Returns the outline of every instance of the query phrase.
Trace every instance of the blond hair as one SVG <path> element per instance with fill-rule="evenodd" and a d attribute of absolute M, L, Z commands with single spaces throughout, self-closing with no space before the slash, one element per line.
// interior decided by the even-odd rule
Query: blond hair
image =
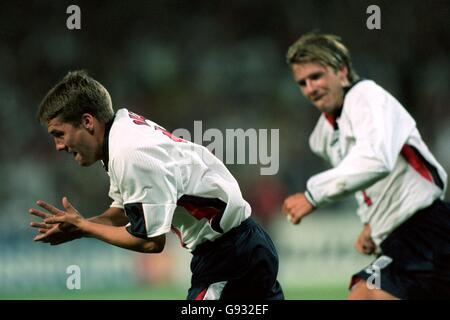
<path fill-rule="evenodd" d="M 290 46 L 287 52 L 286 58 L 289 65 L 296 64 L 310 63 L 311 62 L 318 63 L 324 66 L 329 66 L 336 71 L 340 70 L 343 67 L 347 67 L 348 71 L 348 79 L 351 84 L 355 82 L 360 78 L 352 66 L 351 59 L 349 51 L 341 41 L 341 38 L 337 36 L 329 34 L 308 33 L 303 35 Z"/>

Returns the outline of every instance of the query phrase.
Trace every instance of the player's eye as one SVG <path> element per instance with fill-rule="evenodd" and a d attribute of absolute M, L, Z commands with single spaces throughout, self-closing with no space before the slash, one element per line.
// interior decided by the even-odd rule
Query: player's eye
<path fill-rule="evenodd" d="M 315 73 L 311 75 L 310 78 L 312 80 L 317 80 L 321 78 L 323 74 L 324 73 Z"/>

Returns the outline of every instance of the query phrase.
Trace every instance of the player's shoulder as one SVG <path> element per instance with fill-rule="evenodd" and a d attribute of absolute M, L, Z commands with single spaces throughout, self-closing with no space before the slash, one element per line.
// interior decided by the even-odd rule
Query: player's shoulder
<path fill-rule="evenodd" d="M 346 102 L 352 101 L 358 99 L 366 98 L 368 99 L 372 98 L 379 97 L 385 94 L 387 92 L 383 88 L 374 81 L 369 79 L 363 79 L 354 84 L 347 92 L 345 98 Z"/>
<path fill-rule="evenodd" d="M 117 111 L 109 136 L 109 140 L 108 143 L 110 151 L 110 157 L 119 158 L 126 158 L 137 152 L 141 153 L 143 152 L 151 154 L 151 148 L 162 144 L 162 135 L 155 134 L 155 129 L 153 128 L 157 125 L 141 116 L 132 112 L 124 108 Z"/>
<path fill-rule="evenodd" d="M 388 97 L 390 96 L 388 92 L 374 81 L 372 80 L 365 79 L 361 80 L 352 86 L 347 92 L 344 99 L 343 115 L 347 114 L 348 115 L 354 114 L 359 115 L 363 114 L 365 112 L 370 112 L 370 109 L 374 108 L 378 110 L 380 107 L 384 106 L 386 102 Z"/>

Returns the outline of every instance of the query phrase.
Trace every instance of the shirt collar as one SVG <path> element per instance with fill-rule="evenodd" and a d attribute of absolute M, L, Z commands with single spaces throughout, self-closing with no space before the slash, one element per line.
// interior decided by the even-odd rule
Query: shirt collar
<path fill-rule="evenodd" d="M 337 111 L 335 115 L 334 115 L 330 113 L 324 112 L 324 116 L 325 116 L 327 120 L 334 129 L 335 130 L 339 129 L 338 128 L 337 120 L 340 116 L 342 112 L 343 106 L 343 104 Z M 346 95 L 358 82 L 359 82 L 364 79 L 360 79 L 354 82 L 350 85 L 343 88 L 344 92 L 344 100 Z"/>
<path fill-rule="evenodd" d="M 109 134 L 115 118 L 115 115 L 109 122 L 105 124 L 105 129 L 103 141 L 103 156 L 102 160 L 103 166 L 106 171 L 108 171 L 109 153 Z"/>

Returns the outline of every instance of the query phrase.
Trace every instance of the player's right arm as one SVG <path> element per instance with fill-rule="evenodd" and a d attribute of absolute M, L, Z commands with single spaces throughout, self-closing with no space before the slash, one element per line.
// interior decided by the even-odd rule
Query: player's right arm
<path fill-rule="evenodd" d="M 56 224 L 58 225 L 51 224 L 47 224 L 43 222 L 32 222 L 29 226 L 39 229 L 39 233 L 42 234 L 39 241 L 49 243 L 52 245 L 56 245 L 64 243 L 86 236 L 80 229 L 75 226 L 64 223 Z M 90 221 L 99 224 L 114 226 L 125 226 L 129 221 L 123 209 L 116 207 L 110 207 L 103 213 L 97 216 L 87 219 Z M 43 212 L 33 208 L 28 211 L 34 215 L 39 217 L 43 220 L 52 216 L 52 215 Z"/>
<path fill-rule="evenodd" d="M 66 197 L 63 197 L 62 203 L 65 211 L 59 209 L 49 204 L 42 201 L 37 202 L 39 206 L 52 213 L 48 218 L 44 219 L 44 222 L 48 224 L 58 224 L 65 223 L 76 226 L 85 234 L 110 244 L 127 249 L 143 253 L 158 253 L 163 250 L 165 243 L 165 234 L 161 234 L 150 237 L 145 236 L 141 237 L 137 237 L 132 234 L 123 226 L 114 226 L 91 222 L 86 219 L 71 205 Z M 34 240 L 37 241 L 41 241 L 44 236 L 42 235 L 37 235 Z"/>
<path fill-rule="evenodd" d="M 88 219 L 89 221 L 105 225 L 116 226 L 124 226 L 129 223 L 129 220 L 124 211 L 122 208 L 114 207 L 110 207 L 103 213 L 97 216 Z"/>

